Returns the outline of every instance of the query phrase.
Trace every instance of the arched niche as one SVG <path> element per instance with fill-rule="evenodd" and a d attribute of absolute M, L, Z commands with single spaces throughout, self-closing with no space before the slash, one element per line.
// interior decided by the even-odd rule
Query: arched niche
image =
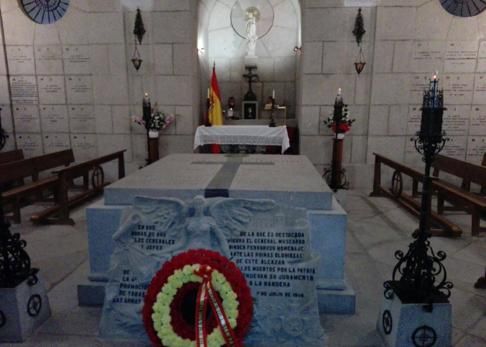
<path fill-rule="evenodd" d="M 226 108 L 228 98 L 232 96 L 236 99 L 237 111 L 241 111 L 241 104 L 244 95 L 248 90 L 248 82 L 241 76 L 246 72 L 245 68 L 248 45 L 244 30 L 246 21 L 242 14 L 249 8 L 256 7 L 261 11 L 261 21 L 257 22 L 257 32 L 259 36 L 256 46 L 256 62 L 259 82 L 253 85 L 253 90 L 257 96 L 260 111 L 269 95 L 275 90 L 277 104 L 287 106 L 287 118 L 295 118 L 297 68 L 298 68 L 301 43 L 301 13 L 299 0 L 202 0 L 199 4 L 197 41 L 201 72 L 201 85 L 202 105 L 204 105 L 212 67 L 215 64 L 222 97 L 223 108 Z M 268 113 L 260 113 L 260 118 L 269 117 Z"/>

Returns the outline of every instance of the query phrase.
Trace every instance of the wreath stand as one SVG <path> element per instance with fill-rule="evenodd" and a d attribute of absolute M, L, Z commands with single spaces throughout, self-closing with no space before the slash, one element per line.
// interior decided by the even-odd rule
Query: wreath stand
<path fill-rule="evenodd" d="M 332 157 L 331 168 L 324 171 L 324 177 L 332 190 L 336 192 L 340 189 L 348 189 L 348 182 L 345 173 L 345 169 L 342 168 L 343 155 L 344 139 L 344 134 L 340 133 L 336 133 L 335 137 L 333 139 L 333 151 Z"/>
<path fill-rule="evenodd" d="M 158 131 L 149 131 L 147 135 L 148 154 L 147 165 L 149 165 L 154 162 L 158 160 L 159 160 L 159 135 Z"/>

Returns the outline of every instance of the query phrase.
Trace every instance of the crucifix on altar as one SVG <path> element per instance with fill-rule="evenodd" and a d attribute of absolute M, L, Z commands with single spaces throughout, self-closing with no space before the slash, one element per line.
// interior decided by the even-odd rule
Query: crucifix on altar
<path fill-rule="evenodd" d="M 259 80 L 258 74 L 257 74 L 252 71 L 257 69 L 257 66 L 245 66 L 245 68 L 248 72 L 242 76 L 247 79 L 248 83 L 248 92 L 244 96 L 242 104 L 243 116 L 244 119 L 258 119 L 258 102 L 257 97 L 252 88 L 252 83 L 258 82 Z"/>

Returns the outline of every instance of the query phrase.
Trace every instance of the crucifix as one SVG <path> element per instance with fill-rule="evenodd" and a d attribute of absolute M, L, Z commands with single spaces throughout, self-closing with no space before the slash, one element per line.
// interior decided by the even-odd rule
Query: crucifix
<path fill-rule="evenodd" d="M 256 94 L 252 91 L 252 84 L 259 81 L 258 75 L 252 71 L 257 69 L 257 67 L 253 65 L 248 65 L 244 67 L 248 72 L 242 76 L 248 80 L 249 89 L 248 92 L 244 95 L 242 108 L 243 112 L 243 119 L 254 119 L 258 118 L 258 103 Z"/>

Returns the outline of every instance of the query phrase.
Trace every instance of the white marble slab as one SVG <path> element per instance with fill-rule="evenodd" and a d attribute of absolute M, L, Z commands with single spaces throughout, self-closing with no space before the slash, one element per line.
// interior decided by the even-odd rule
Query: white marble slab
<path fill-rule="evenodd" d="M 17 133 L 16 138 L 18 148 L 23 150 L 25 158 L 28 158 L 41 155 L 43 154 L 42 139 L 40 134 L 31 134 Z"/>
<path fill-rule="evenodd" d="M 64 46 L 63 53 L 64 65 L 64 69 L 66 74 L 87 74 L 91 73 L 90 56 L 91 58 L 90 46 L 86 45 L 74 45 L 70 46 Z"/>
<path fill-rule="evenodd" d="M 40 124 L 39 111 L 37 106 L 31 105 L 16 105 L 13 109 L 13 113 L 15 125 L 16 132 L 23 133 L 40 133 Z"/>
<path fill-rule="evenodd" d="M 467 157 L 467 161 L 480 165 L 481 165 L 483 158 L 484 153 L 486 153 L 486 136 L 471 136 L 468 138 Z"/>
<path fill-rule="evenodd" d="M 64 73 L 62 55 L 62 49 L 60 45 L 47 45 L 45 46 L 37 46 L 35 49 L 35 53 L 36 73 L 42 75 L 59 75 Z"/>
<path fill-rule="evenodd" d="M 59 151 L 72 148 L 71 147 L 69 134 L 47 133 L 43 134 L 43 141 L 44 153 L 50 153 Z"/>
<path fill-rule="evenodd" d="M 38 82 L 39 102 L 42 104 L 66 104 L 66 97 L 64 83 L 64 76 L 38 76 Z"/>
<path fill-rule="evenodd" d="M 40 105 L 40 115 L 42 128 L 44 132 L 48 133 L 69 132 L 68 110 L 66 105 Z"/>
<path fill-rule="evenodd" d="M 10 79 L 11 95 L 13 103 L 30 104 L 37 104 L 38 102 L 37 82 L 35 76 L 11 76 Z"/>
<path fill-rule="evenodd" d="M 73 104 L 92 104 L 93 100 L 93 91 L 92 80 L 91 76 L 66 76 L 66 81 L 67 95 L 68 103 Z"/>
<path fill-rule="evenodd" d="M 11 74 L 20 75 L 31 75 L 35 73 L 34 54 L 32 46 L 7 46 L 7 53 L 9 68 Z"/>
<path fill-rule="evenodd" d="M 69 113 L 69 120 L 70 128 L 71 132 L 76 133 L 92 133 L 96 132 L 96 120 L 93 111 L 93 107 L 88 105 L 79 105 L 75 106 L 70 106 L 68 111 Z"/>

